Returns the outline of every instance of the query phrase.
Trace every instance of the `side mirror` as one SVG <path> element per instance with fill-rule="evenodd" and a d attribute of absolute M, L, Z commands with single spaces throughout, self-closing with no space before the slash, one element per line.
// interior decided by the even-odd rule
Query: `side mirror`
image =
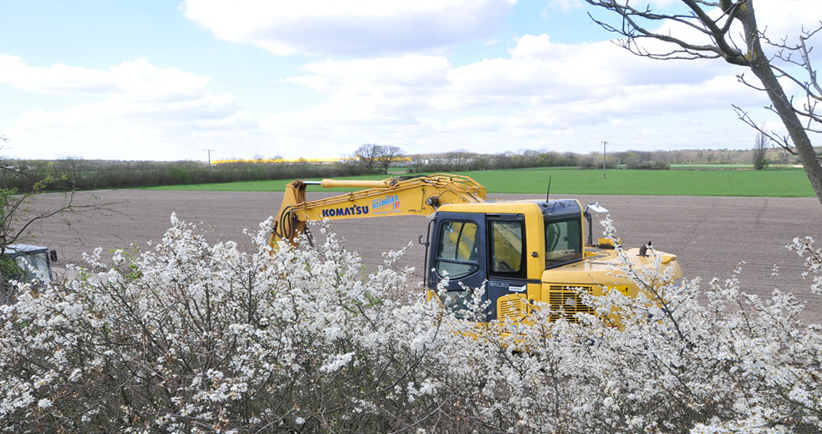
<path fill-rule="evenodd" d="M 586 213 L 589 209 L 597 213 L 605 213 L 609 212 L 608 210 L 603 207 L 597 202 L 592 202 L 594 203 L 590 203 L 586 208 L 585 211 Z"/>
<path fill-rule="evenodd" d="M 48 252 L 49 254 L 49 258 L 51 262 L 57 262 L 58 260 L 58 256 L 56 250 L 52 250 Z"/>

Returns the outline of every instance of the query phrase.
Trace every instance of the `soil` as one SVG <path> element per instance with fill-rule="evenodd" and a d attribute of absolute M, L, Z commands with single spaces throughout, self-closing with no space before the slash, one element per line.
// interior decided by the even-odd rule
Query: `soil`
<path fill-rule="evenodd" d="M 822 209 L 816 198 L 687 197 L 575 195 L 583 203 L 598 202 L 610 211 L 624 246 L 635 247 L 651 241 L 656 249 L 677 255 L 687 278 L 701 276 L 706 283 L 716 276 L 721 284 L 734 276 L 734 268 L 744 262 L 739 279 L 744 291 L 768 297 L 775 288 L 795 291 L 797 297 L 807 302 L 806 317 L 822 319 L 822 300 L 808 291 L 810 280 L 802 277 L 804 260 L 784 247 L 795 237 L 812 236 L 822 244 Z M 250 238 L 244 231 L 256 232 L 261 222 L 276 212 L 282 196 L 282 192 L 191 192 L 135 190 L 110 190 L 76 193 L 73 199 L 76 204 L 102 204 L 103 211 L 66 215 L 66 222 L 58 218 L 47 219 L 33 227 L 34 244 L 46 245 L 58 251 L 61 264 L 82 263 L 82 254 L 100 246 L 107 251 L 133 248 L 150 249 L 149 240 L 161 240 L 174 212 L 180 220 L 197 224 L 203 229 L 209 242 L 232 240 L 248 247 Z M 416 277 L 421 276 L 424 247 L 418 244 L 419 237 L 427 232 L 427 219 L 418 217 L 403 217 L 391 219 L 367 219 L 340 221 L 333 224 L 334 231 L 343 238 L 348 249 L 359 252 L 367 272 L 381 265 L 383 252 L 399 249 L 410 244 L 410 249 L 397 265 L 417 267 Z M 61 194 L 40 195 L 33 207 L 38 210 L 56 206 L 64 200 Z M 534 198 L 526 195 L 490 195 L 489 200 Z M 775 265 L 779 276 L 772 276 Z M 312 198 L 326 196 L 317 192 Z"/>

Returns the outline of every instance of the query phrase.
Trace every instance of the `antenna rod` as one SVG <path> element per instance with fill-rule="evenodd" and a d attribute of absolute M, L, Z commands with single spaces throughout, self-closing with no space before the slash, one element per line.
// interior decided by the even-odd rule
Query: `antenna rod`
<path fill-rule="evenodd" d="M 552 177 L 553 176 L 549 175 L 549 181 L 546 196 L 546 203 L 550 202 L 549 201 L 550 196 L 550 192 Z"/>

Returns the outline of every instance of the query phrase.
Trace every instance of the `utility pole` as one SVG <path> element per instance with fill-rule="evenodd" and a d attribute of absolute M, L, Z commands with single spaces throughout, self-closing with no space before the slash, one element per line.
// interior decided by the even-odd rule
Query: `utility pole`
<path fill-rule="evenodd" d="M 203 149 L 204 152 L 205 150 L 208 154 L 208 165 L 210 168 L 211 164 L 211 152 L 216 151 L 213 149 Z"/>
<path fill-rule="evenodd" d="M 606 149 L 608 142 L 606 141 L 602 141 L 603 147 L 603 179 L 607 179 L 607 174 L 606 170 L 607 164 L 607 154 Z"/>

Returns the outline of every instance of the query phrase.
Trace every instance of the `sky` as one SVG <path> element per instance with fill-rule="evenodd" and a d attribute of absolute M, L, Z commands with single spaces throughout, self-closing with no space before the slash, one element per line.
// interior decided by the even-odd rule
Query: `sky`
<path fill-rule="evenodd" d="M 736 76 L 747 71 L 720 61 L 656 61 L 631 55 L 610 41 L 614 37 L 594 24 L 588 14 L 608 19 L 607 13 L 587 7 L 582 0 L 302 0 L 298 2 L 275 0 L 0 0 L 0 134 L 7 139 L 0 152 L 7 157 L 34 159 L 185 160 L 273 158 L 336 158 L 350 156 L 363 144 L 399 146 L 406 154 L 437 153 L 460 150 L 492 154 L 527 150 L 586 153 L 601 152 L 605 141 L 609 151 L 696 149 L 750 149 L 757 133 L 738 119 L 732 103 L 749 111 L 756 122 L 779 131 L 779 121 L 765 109 L 767 96 L 740 83 Z M 755 3 L 759 23 L 770 35 L 794 37 L 802 25 L 811 26 L 822 18 L 822 0 L 767 0 Z M 654 0 L 649 3 L 666 11 L 677 6 L 674 0 Z"/>

